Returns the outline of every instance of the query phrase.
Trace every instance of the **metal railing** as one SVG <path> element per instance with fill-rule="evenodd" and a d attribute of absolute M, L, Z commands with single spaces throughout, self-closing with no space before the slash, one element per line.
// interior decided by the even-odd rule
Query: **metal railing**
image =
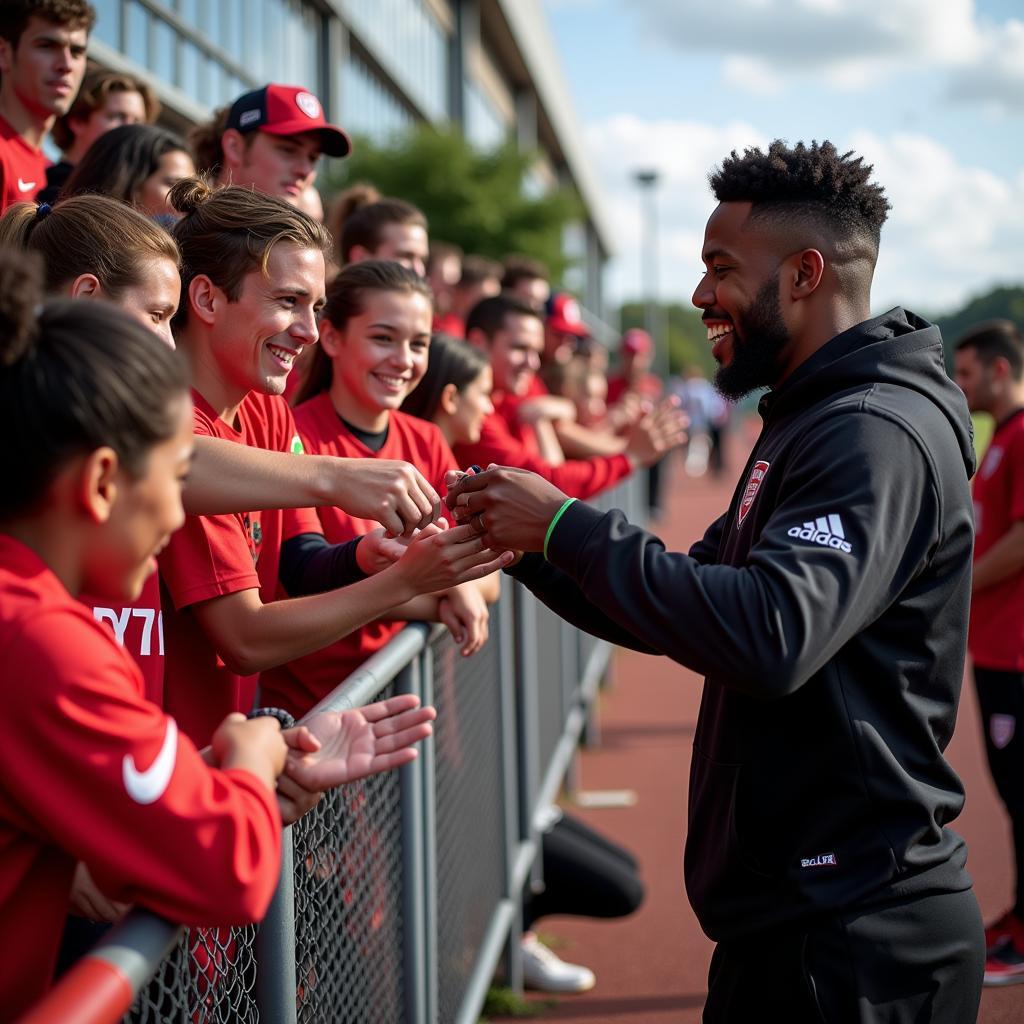
<path fill-rule="evenodd" d="M 353 708 L 399 693 L 415 693 L 439 710 L 433 737 L 423 743 L 419 759 L 400 769 L 325 793 L 318 806 L 285 832 L 281 880 L 267 916 L 257 928 L 186 929 L 136 909 L 70 971 L 27 1019 L 32 1024 L 114 1024 L 123 1017 L 126 1024 L 248 1024 L 471 1024 L 476 1021 L 495 970 L 501 963 L 510 985 L 521 988 L 521 895 L 525 884 L 540 884 L 540 821 L 569 771 L 610 654 L 610 645 L 569 627 L 522 587 L 506 579 L 501 599 L 492 609 L 490 640 L 479 653 L 465 660 L 442 627 L 411 624 L 308 714 Z M 603 508 L 621 507 L 634 522 L 644 521 L 644 480 L 633 477 L 594 503 Z"/>

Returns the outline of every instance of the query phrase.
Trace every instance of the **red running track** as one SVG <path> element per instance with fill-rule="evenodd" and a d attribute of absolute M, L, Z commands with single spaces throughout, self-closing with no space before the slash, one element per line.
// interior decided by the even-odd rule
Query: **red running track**
<path fill-rule="evenodd" d="M 700 692 L 700 678 L 666 659 L 621 652 L 616 656 L 612 682 L 600 699 L 601 745 L 581 754 L 580 788 L 585 791 L 631 789 L 639 796 L 635 807 L 575 810 L 585 821 L 632 849 L 640 861 L 648 896 L 638 913 L 622 921 L 600 921 L 565 917 L 547 918 L 537 924 L 542 936 L 557 938 L 559 956 L 593 968 L 598 985 L 587 994 L 558 997 L 558 1004 L 541 1019 L 584 1024 L 697 1024 L 700 1020 L 711 948 L 686 900 L 682 877 L 682 853 L 686 822 L 686 785 Z M 1012 883 L 1008 825 L 987 773 L 972 688 L 966 684 L 958 726 L 948 754 L 966 784 L 967 804 L 955 825 L 968 840 L 970 868 L 986 921 L 1007 907 Z M 656 529 L 671 549 L 685 550 L 727 506 L 735 477 L 741 471 L 746 450 L 739 440 L 731 445 L 729 470 L 721 480 L 685 477 L 677 459 L 667 477 L 667 509 Z M 1024 985 L 985 991 L 979 1022 L 1005 1024 L 1024 1021 Z"/>

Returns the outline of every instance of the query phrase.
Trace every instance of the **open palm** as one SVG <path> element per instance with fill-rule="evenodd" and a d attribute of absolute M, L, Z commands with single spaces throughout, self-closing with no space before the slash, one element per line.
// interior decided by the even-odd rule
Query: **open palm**
<path fill-rule="evenodd" d="M 419 707 L 419 698 L 414 695 L 402 695 L 356 709 L 318 714 L 303 724 L 320 743 L 319 749 L 312 752 L 289 751 L 285 774 L 303 788 L 310 791 L 322 791 L 374 774 L 396 768 L 413 760 L 417 755 L 414 745 L 432 733 L 431 721 L 437 716 L 434 707 Z"/>

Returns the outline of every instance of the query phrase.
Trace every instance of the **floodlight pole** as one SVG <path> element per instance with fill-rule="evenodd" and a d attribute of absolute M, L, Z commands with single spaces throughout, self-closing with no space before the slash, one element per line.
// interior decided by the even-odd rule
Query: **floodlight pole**
<path fill-rule="evenodd" d="M 657 275 L 658 261 L 656 190 L 660 180 L 660 172 L 650 168 L 634 171 L 633 178 L 641 193 L 643 233 L 641 249 L 641 283 L 645 307 L 645 329 L 653 340 L 655 352 L 654 369 L 660 376 L 667 377 L 668 369 L 668 343 L 666 318 L 660 316 Z"/>

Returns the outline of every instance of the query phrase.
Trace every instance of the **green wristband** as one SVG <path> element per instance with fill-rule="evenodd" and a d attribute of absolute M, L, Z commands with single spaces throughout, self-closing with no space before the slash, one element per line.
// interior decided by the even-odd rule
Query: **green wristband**
<path fill-rule="evenodd" d="M 548 557 L 548 548 L 551 537 L 556 526 L 565 512 L 577 499 L 575 498 L 568 498 L 561 506 L 552 519 L 547 529 L 544 540 L 543 549 L 543 553 L 546 560 Z"/>

